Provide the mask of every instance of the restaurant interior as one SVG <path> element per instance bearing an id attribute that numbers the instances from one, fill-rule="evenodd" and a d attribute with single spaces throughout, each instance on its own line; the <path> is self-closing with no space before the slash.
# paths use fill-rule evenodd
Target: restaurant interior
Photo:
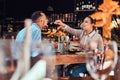
<path id="1" fill-rule="evenodd" d="M 32 0 L 22 0 L 18 1 L 14 0 L 0 0 L 0 80 L 120 80 L 120 0 L 36 0 L 38 1 Z M 96 32 L 101 36 L 103 43 L 104 48 L 104 52 L 102 52 L 96 51 L 97 48 L 91 51 L 85 51 L 81 50 L 83 49 L 80 45 L 79 37 L 73 34 L 66 30 L 66 25 L 63 30 L 60 25 L 56 25 L 55 22 L 57 20 L 61 20 L 64 24 L 68 25 L 73 29 L 79 30 L 83 30 L 83 26 L 84 20 L 87 16 L 90 16 L 94 21 L 95 19 L 94 27 Z M 26 28 L 25 40 L 22 42 L 16 42 L 16 37 L 20 31 L 24 28 L 25 28 L 24 24 L 24 20 L 26 19 L 30 19 L 31 18 L 31 14 L 35 11 L 39 11 L 39 10 L 43 11 L 46 15 L 48 19 L 48 23 L 46 28 L 41 30 L 42 39 L 40 43 L 39 41 L 33 42 L 30 40 L 31 36 L 29 28 Z M 75 75 L 79 72 L 79 68 L 78 67 L 76 71 L 76 67 L 80 64 L 85 64 L 85 69 L 87 69 L 87 72 L 79 73 L 79 76 Z M 87 44 L 93 47 L 96 46 L 95 42 L 91 41 L 91 43 Z M 38 56 L 33 57 L 32 59 L 31 54 L 35 53 L 39 53 Z M 69 71 L 69 75 L 68 76 L 67 71 Z M 31 26 L 31 24 L 28 25 Z M 75 70 L 76 72 L 73 71 Z"/>

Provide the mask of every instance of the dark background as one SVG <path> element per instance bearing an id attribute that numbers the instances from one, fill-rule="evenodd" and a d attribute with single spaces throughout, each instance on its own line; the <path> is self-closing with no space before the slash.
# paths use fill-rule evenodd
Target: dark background
<path id="1" fill-rule="evenodd" d="M 5 18 L 10 17 L 20 20 L 24 19 L 25 18 L 30 17 L 32 13 L 33 12 L 37 10 L 41 10 L 45 12 L 45 13 L 49 13 L 48 12 L 47 10 L 48 6 L 52 6 L 54 10 L 55 13 L 61 13 L 70 12 L 74 12 L 74 4 L 75 0 L 0 0 L 0 16 L 1 14 L 0 19 L 1 19 Z M 98 0 L 97 3 L 98 5 L 102 3 L 103 0 Z"/>
<path id="2" fill-rule="evenodd" d="M 30 18 L 31 14 L 35 11 L 40 10 L 44 12 L 48 15 L 50 13 L 59 13 L 57 14 L 64 13 L 62 14 L 67 13 L 74 13 L 75 9 L 75 4 L 76 6 L 75 1 L 77 0 L 0 0 L 0 37 L 4 35 L 6 35 L 10 34 L 10 35 L 12 34 L 8 33 L 7 26 L 8 28 L 8 24 L 14 25 L 13 26 L 13 31 L 12 33 L 16 35 L 17 34 L 13 32 L 17 32 L 23 28 L 23 20 L 26 18 Z M 80 15 L 77 16 L 78 19 L 81 19 L 81 17 L 84 18 L 82 17 L 93 13 L 94 11 L 92 12 L 91 10 L 90 12 L 88 11 L 86 12 L 78 12 Z M 55 10 L 51 12 L 47 10 L 49 5 L 50 6 Z M 97 6 L 103 2 L 103 0 L 94 0 L 97 1 Z M 74 25 L 74 26 L 78 24 L 76 23 L 69 23 L 69 25 Z"/>

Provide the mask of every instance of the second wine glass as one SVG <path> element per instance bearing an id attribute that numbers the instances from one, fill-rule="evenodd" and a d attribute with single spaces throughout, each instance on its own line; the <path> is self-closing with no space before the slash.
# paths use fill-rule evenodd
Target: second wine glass
<path id="1" fill-rule="evenodd" d="M 101 54 L 96 52 L 90 53 L 93 55 L 87 56 L 86 65 L 87 69 L 89 72 L 92 78 L 96 80 L 105 80 L 109 75 L 111 71 L 113 71 L 117 63 L 118 56 L 117 51 L 117 43 L 115 41 L 111 41 L 111 40 L 107 42 L 105 46 L 105 49 L 104 54 Z"/>

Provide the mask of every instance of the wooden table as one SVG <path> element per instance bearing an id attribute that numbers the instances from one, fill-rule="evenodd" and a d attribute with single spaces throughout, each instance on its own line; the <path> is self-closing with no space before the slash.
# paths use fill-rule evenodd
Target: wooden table
<path id="1" fill-rule="evenodd" d="M 53 66 L 59 65 L 70 64 L 82 63 L 85 63 L 86 61 L 86 54 L 68 54 L 70 55 L 66 54 L 61 54 L 63 55 L 53 55 L 51 56 L 52 55 L 48 56 L 41 57 L 48 62 L 46 63 Z"/>
<path id="2" fill-rule="evenodd" d="M 86 61 L 86 54 L 68 54 L 70 55 L 66 54 L 62 53 L 64 54 L 59 55 L 61 54 L 57 55 L 54 55 L 50 56 L 52 55 L 48 56 L 44 56 L 43 59 L 47 61 L 47 66 L 50 66 L 47 68 L 50 68 L 46 71 L 48 71 L 48 76 L 52 77 L 50 76 L 54 77 L 56 75 L 52 75 L 54 74 L 55 66 L 58 65 L 72 64 L 81 63 L 85 63 Z M 50 71 L 49 72 L 49 70 L 50 70 Z"/>
<path id="3" fill-rule="evenodd" d="M 54 55 L 50 56 L 52 55 L 41 57 L 47 61 L 47 67 L 51 68 L 51 70 L 49 74 L 51 74 L 48 76 L 50 76 L 54 79 L 52 80 L 91 80 L 93 79 L 89 76 L 81 78 L 82 77 L 57 77 L 57 79 L 56 79 L 55 75 L 50 75 L 53 74 L 54 74 L 55 66 L 57 65 L 72 64 L 81 63 L 85 63 L 86 61 L 86 56 L 90 56 L 87 54 L 71 54 L 67 55 L 69 54 L 66 54 L 62 55 Z M 0 80 L 5 80 L 9 79 L 11 75 L 12 74 L 8 75 L 5 75 L 8 77 L 4 77 L 2 78 L 7 78 L 7 79 L 3 79 L 1 78 Z M 113 76 L 112 78 L 110 77 L 106 80 L 120 80 L 120 79 L 113 79 Z M 117 76 L 118 78 L 120 73 L 116 73 L 118 74 Z M 119 67 L 118 65 L 117 67 Z M 39 58 L 38 59 L 39 61 Z"/>
<path id="4" fill-rule="evenodd" d="M 48 65 L 50 69 L 50 66 L 52 71 L 51 72 L 50 70 L 48 75 L 53 78 L 56 76 L 52 74 L 54 74 L 55 66 L 58 65 L 71 64 L 82 63 L 86 63 L 86 57 L 92 55 L 90 54 L 71 54 L 67 55 L 69 54 L 65 54 L 63 55 L 59 55 L 47 56 L 46 58 L 46 56 L 42 58 L 45 59 L 47 62 L 47 67 Z M 88 77 L 80 78 L 82 77 L 77 78 L 65 77 L 59 77 L 58 80 L 93 80 L 89 75 Z M 107 77 L 109 78 L 105 80 L 113 80 L 113 76 L 111 79 L 111 77 Z"/>

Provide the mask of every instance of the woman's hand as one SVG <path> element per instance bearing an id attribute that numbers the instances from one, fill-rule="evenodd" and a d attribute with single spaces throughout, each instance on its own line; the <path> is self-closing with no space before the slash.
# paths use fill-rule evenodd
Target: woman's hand
<path id="1" fill-rule="evenodd" d="M 61 20 L 57 20 L 53 23 L 58 25 L 63 27 L 67 24 L 64 24 Z"/>

